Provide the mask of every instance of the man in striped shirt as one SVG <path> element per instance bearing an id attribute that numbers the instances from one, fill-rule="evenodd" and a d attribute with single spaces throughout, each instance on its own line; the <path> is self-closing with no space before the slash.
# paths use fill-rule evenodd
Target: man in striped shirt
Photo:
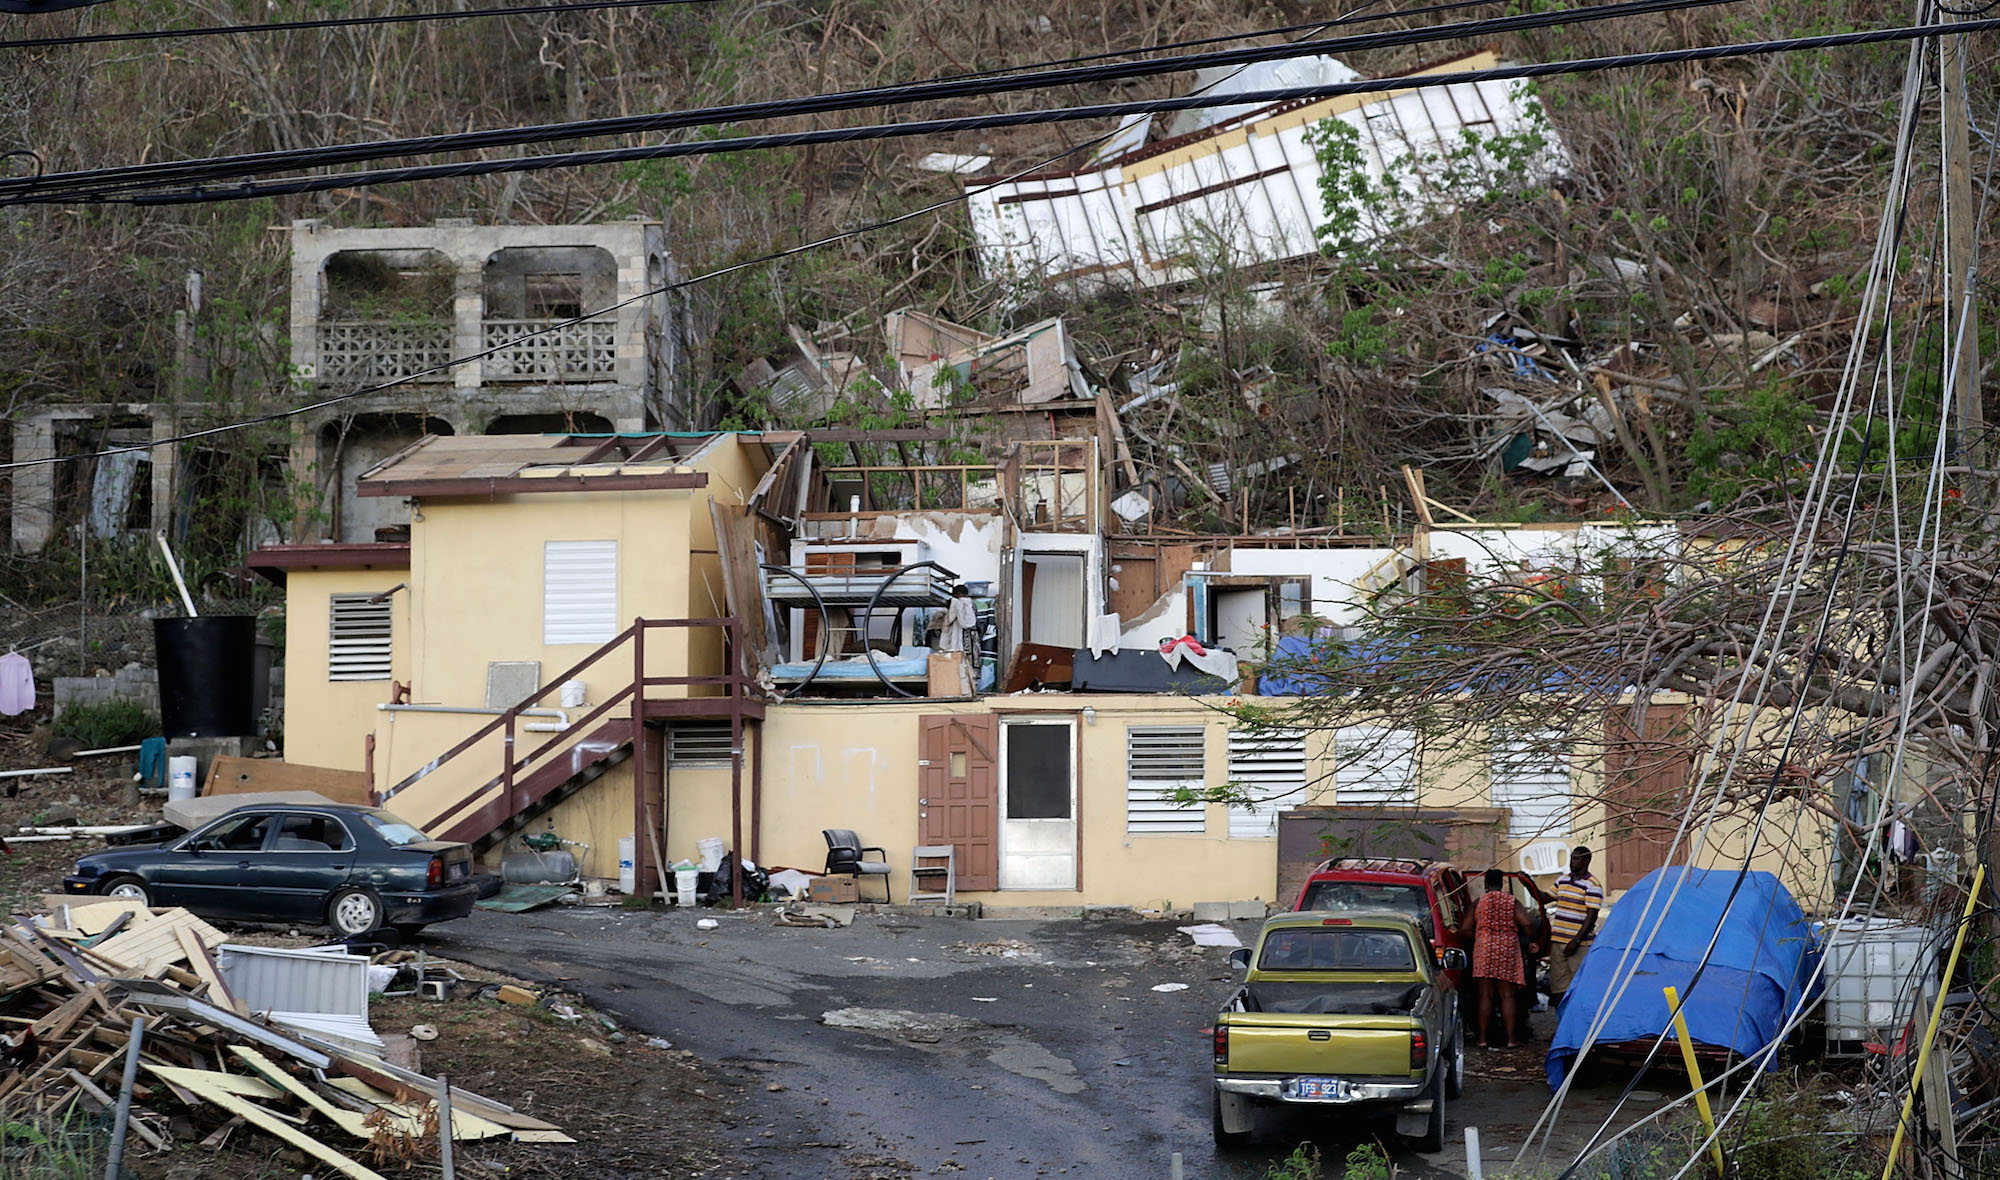
<path id="1" fill-rule="evenodd" d="M 1557 879 L 1549 912 L 1553 945 L 1548 961 L 1552 1005 L 1557 1004 L 1569 989 L 1595 931 L 1603 901 L 1603 889 L 1590 872 L 1592 853 L 1585 847 L 1579 846 L 1571 851 L 1569 873 Z"/>

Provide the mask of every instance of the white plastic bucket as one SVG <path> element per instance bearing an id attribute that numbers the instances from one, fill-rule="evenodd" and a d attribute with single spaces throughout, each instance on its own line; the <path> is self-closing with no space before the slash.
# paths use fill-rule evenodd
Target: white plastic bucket
<path id="1" fill-rule="evenodd" d="M 726 850 L 726 843 L 721 837 L 700 839 L 696 842 L 700 860 L 700 871 L 713 873 L 719 869 L 722 858 Z"/>
<path id="2" fill-rule="evenodd" d="M 698 870 L 675 870 L 677 904 L 690 907 L 696 904 L 696 892 L 698 881 Z"/>
<path id="3" fill-rule="evenodd" d="M 586 696 L 586 685 L 584 681 L 573 679 L 564 681 L 559 690 L 561 707 L 567 709 L 579 708 L 585 704 Z"/>
<path id="4" fill-rule="evenodd" d="M 173 756 L 168 759 L 168 800 L 175 802 L 191 800 L 198 796 L 197 775 L 198 759 L 193 756 Z"/>
<path id="5" fill-rule="evenodd" d="M 618 838 L 618 889 L 628 896 L 636 893 L 635 846 L 635 836 L 628 835 Z"/>

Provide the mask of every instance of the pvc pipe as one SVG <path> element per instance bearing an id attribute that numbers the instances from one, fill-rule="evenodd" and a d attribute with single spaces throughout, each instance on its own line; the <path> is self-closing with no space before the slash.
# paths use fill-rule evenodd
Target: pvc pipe
<path id="1" fill-rule="evenodd" d="M 1484 1180 L 1482 1155 L 1478 1127 L 1468 1125 L 1464 1130 L 1466 1145 L 1467 1169 L 1467 1180 Z"/>
<path id="2" fill-rule="evenodd" d="M 141 745 L 127 745 L 125 746 L 111 747 L 77 751 L 71 757 L 82 757 L 137 752 L 141 750 Z"/>
<path id="3" fill-rule="evenodd" d="M 508 711 L 504 709 L 483 707 L 378 703 L 377 707 L 379 711 L 499 716 Z M 529 724 L 523 727 L 526 732 L 563 732 L 570 728 L 570 722 L 566 710 L 550 707 L 514 710 L 517 716 L 536 716 L 558 718 L 559 724 L 553 726 Z"/>
<path id="4" fill-rule="evenodd" d="M 124 1063 L 121 1087 L 116 1106 L 113 1129 L 104 1180 L 119 1180 L 133 1097 L 145 1025 L 144 1016 L 135 1016 L 132 1021 Z"/>
<path id="5" fill-rule="evenodd" d="M 155 535 L 157 544 L 164 558 L 189 618 L 200 617 L 182 577 L 180 569 L 172 554 L 163 531 L 157 531 Z"/>
<path id="6" fill-rule="evenodd" d="M 19 770 L 0 771 L 0 778 L 7 778 L 40 775 L 47 775 L 68 774 L 73 772 L 74 767 L 64 766 Z"/>

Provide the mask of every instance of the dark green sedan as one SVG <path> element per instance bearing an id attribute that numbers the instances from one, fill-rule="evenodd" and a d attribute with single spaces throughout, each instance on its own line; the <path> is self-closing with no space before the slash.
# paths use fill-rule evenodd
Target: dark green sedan
<path id="1" fill-rule="evenodd" d="M 162 843 L 105 849 L 79 858 L 74 873 L 63 878 L 65 893 L 133 898 L 153 907 L 182 907 L 204 917 L 228 920 L 325 924 L 344 937 L 362 936 L 386 925 L 408 935 L 432 923 L 462 917 L 471 912 L 479 889 L 472 879 L 472 852 L 466 844 L 431 840 L 425 833 L 388 812 L 375 808 L 331 805 L 254 805 L 237 809 L 180 838 Z"/>

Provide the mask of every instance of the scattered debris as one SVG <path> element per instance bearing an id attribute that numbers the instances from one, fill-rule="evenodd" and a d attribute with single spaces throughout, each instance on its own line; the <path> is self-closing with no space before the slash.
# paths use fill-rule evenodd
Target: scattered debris
<path id="1" fill-rule="evenodd" d="M 976 943 L 962 942 L 953 944 L 948 948 L 969 955 L 1012 958 L 1030 956 L 1039 956 L 1039 952 L 1030 944 L 1012 939 L 996 939 Z"/>
<path id="2" fill-rule="evenodd" d="M 845 928 L 852 925 L 856 912 L 852 905 L 827 905 L 795 903 L 780 908 L 775 915 L 775 923 L 782 926 L 824 928 Z"/>
<path id="3" fill-rule="evenodd" d="M 1178 927 L 1179 932 L 1189 935 L 1195 946 L 1232 948 L 1241 947 L 1243 944 L 1236 934 L 1227 927 L 1213 923 L 1204 923 L 1198 925 Z"/>
<path id="4" fill-rule="evenodd" d="M 825 1012 L 821 1019 L 826 1026 L 863 1031 L 918 1035 L 965 1031 L 983 1027 L 983 1022 L 971 1017 L 948 1013 L 925 1013 L 901 1010 L 858 1008 L 844 1008 Z"/>
<path id="5" fill-rule="evenodd" d="M 1168 993 L 1188 990 L 1189 985 L 1184 983 L 1164 983 L 1153 986 L 1150 990 L 1155 992 Z"/>
<path id="6" fill-rule="evenodd" d="M 434 1158 L 439 1125 L 437 1081 L 352 1045 L 356 1028 L 366 1033 L 367 960 L 336 947 L 292 951 L 222 945 L 223 935 L 183 909 L 149 909 L 135 899 L 105 898 L 81 906 L 51 895 L 43 915 L 19 918 L 0 933 L 0 1020 L 19 1028 L 0 1060 L 0 1095 L 13 1110 L 56 1117 L 76 1105 L 109 1111 L 121 1101 L 116 1074 L 143 1020 L 136 1061 L 145 1068 L 130 1111 L 130 1147 L 169 1151 L 177 1135 L 218 1148 L 232 1131 L 250 1126 L 282 1140 L 341 1175 L 366 1180 L 379 1175 L 362 1163 Z M 454 1086 L 450 1137 L 573 1143 L 559 1128 Z M 355 1142 L 354 1155 L 343 1153 L 335 1136 L 313 1124 L 326 1124 Z M 436 1029 L 420 1024 L 410 1031 L 419 1040 L 435 1039 Z M 359 995 L 360 1016 L 344 1015 Z"/>

